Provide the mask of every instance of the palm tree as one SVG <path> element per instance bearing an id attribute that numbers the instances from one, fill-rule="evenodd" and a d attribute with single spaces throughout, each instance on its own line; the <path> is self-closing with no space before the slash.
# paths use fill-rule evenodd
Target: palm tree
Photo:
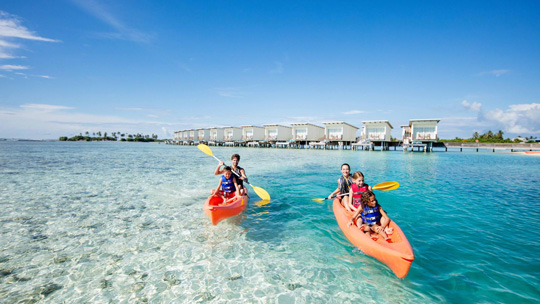
<path id="1" fill-rule="evenodd" d="M 497 140 L 498 139 L 503 140 L 503 136 L 504 132 L 501 130 L 499 130 L 496 135 Z"/>
<path id="2" fill-rule="evenodd" d="M 479 133 L 478 132 L 474 132 L 473 135 L 473 139 L 478 139 L 479 137 Z"/>

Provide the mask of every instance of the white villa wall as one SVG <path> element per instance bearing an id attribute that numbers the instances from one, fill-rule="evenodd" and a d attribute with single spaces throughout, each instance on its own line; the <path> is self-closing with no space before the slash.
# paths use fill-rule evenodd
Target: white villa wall
<path id="1" fill-rule="evenodd" d="M 210 129 L 199 129 L 198 132 L 198 140 L 201 141 L 208 141 L 210 137 Z"/>
<path id="2" fill-rule="evenodd" d="M 307 123 L 303 123 L 301 124 L 292 124 L 292 139 L 298 141 L 321 141 L 324 137 L 324 128 L 322 127 Z"/>
<path id="3" fill-rule="evenodd" d="M 218 128 L 214 128 L 210 129 L 210 140 L 215 141 L 223 141 L 224 139 L 224 129 Z"/>
<path id="4" fill-rule="evenodd" d="M 419 141 L 437 141 L 438 137 L 437 131 L 438 125 L 439 120 L 429 120 L 410 120 L 410 124 L 411 130 L 412 140 Z"/>
<path id="5" fill-rule="evenodd" d="M 196 130 L 189 130 L 189 134 L 188 139 L 190 141 L 196 140 L 195 139 Z"/>
<path id="6" fill-rule="evenodd" d="M 404 144 L 408 144 L 411 139 L 410 126 L 406 125 L 403 125 L 401 126 L 402 130 L 402 139 Z"/>
<path id="7" fill-rule="evenodd" d="M 290 127 L 279 125 L 265 125 L 265 140 L 276 141 L 287 141 L 292 139 L 292 128 Z"/>
<path id="8" fill-rule="evenodd" d="M 365 128 L 363 129 L 362 140 L 379 141 L 391 141 L 391 131 L 393 128 L 388 121 L 363 121 Z"/>
<path id="9" fill-rule="evenodd" d="M 174 141 L 178 141 L 182 139 L 181 138 L 182 131 L 175 131 L 174 134 L 173 139 Z"/>
<path id="10" fill-rule="evenodd" d="M 265 129 L 261 127 L 255 126 L 242 126 L 242 139 L 246 141 L 257 141 L 264 140 L 265 136 Z"/>
<path id="11" fill-rule="evenodd" d="M 242 130 L 241 128 L 233 127 L 225 127 L 224 130 L 224 141 L 234 141 L 241 140 L 242 138 Z"/>
<path id="12" fill-rule="evenodd" d="M 325 139 L 332 141 L 356 141 L 356 135 L 358 128 L 347 123 L 343 122 L 329 122 L 325 124 L 325 128 L 324 133 Z"/>

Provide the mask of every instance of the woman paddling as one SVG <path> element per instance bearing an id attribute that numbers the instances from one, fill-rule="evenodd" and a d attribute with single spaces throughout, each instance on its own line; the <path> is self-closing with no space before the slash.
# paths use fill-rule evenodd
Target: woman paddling
<path id="1" fill-rule="evenodd" d="M 338 186 L 328 197 L 328 199 L 330 199 L 335 195 L 344 195 L 341 197 L 342 205 L 348 207 L 349 205 L 349 196 L 348 196 L 352 182 L 352 179 L 350 175 L 350 166 L 346 163 L 344 163 L 341 167 L 342 176 L 338 179 Z"/>

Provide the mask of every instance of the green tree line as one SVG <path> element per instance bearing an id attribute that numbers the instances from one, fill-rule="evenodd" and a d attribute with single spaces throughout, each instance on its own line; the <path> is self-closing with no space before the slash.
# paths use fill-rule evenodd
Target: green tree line
<path id="1" fill-rule="evenodd" d="M 87 131 L 84 135 L 81 133 L 78 135 L 71 137 L 63 136 L 58 139 L 61 141 L 116 141 L 139 142 L 150 142 L 161 141 L 156 134 L 149 135 L 141 134 L 142 133 L 131 134 L 123 132 L 113 132 L 109 135 L 106 131 L 102 133 L 101 131 L 91 133 Z"/>
<path id="2" fill-rule="evenodd" d="M 446 139 L 440 140 L 443 142 L 469 142 L 490 143 L 516 143 L 523 142 L 516 138 L 516 139 L 512 140 L 508 138 L 504 139 L 504 132 L 501 130 L 495 133 L 490 130 L 482 134 L 474 132 L 471 138 L 464 139 L 457 137 L 454 139 Z M 535 142 L 532 140 L 537 138 L 530 135 L 530 137 L 524 137 L 525 141 L 530 142 Z"/>

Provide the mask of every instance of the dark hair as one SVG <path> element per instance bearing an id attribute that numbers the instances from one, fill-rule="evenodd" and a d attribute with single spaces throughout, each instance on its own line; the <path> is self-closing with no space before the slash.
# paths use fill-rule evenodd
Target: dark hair
<path id="1" fill-rule="evenodd" d="M 347 163 L 343 163 L 340 168 L 341 168 L 346 165 L 349 169 L 350 171 L 350 165 Z"/>
<path id="2" fill-rule="evenodd" d="M 231 160 L 234 160 L 232 159 L 237 158 L 239 162 L 240 160 L 240 155 L 238 154 L 234 154 L 231 156 Z"/>
<path id="3" fill-rule="evenodd" d="M 229 166 L 225 166 L 223 169 L 223 171 L 232 171 L 231 167 Z"/>
<path id="4" fill-rule="evenodd" d="M 362 206 L 363 208 L 368 205 L 369 202 L 371 197 L 375 197 L 375 194 L 371 191 L 367 190 L 361 194 L 361 198 Z"/>

